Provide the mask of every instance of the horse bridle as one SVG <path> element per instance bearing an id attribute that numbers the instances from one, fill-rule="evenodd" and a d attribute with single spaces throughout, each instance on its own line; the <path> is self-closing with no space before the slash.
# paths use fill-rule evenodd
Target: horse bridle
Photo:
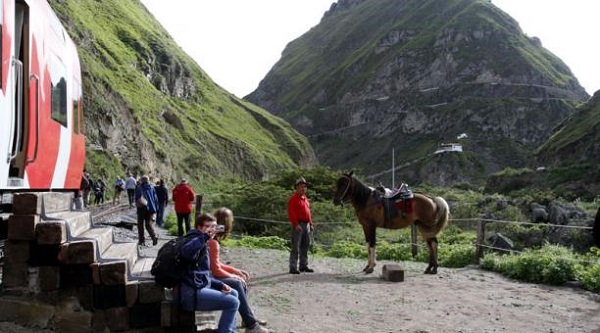
<path id="1" fill-rule="evenodd" d="M 342 193 L 342 194 L 340 197 L 340 203 L 342 203 L 346 195 L 350 188 L 352 183 L 352 179 L 350 176 L 343 174 L 342 177 L 346 178 L 348 181 L 346 187 Z"/>

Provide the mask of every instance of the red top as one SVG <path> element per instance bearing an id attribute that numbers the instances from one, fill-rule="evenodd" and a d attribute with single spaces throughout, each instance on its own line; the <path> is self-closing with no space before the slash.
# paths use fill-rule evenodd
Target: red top
<path id="1" fill-rule="evenodd" d="M 288 217 L 291 224 L 293 228 L 297 227 L 300 221 L 305 222 L 309 222 L 311 227 L 313 224 L 310 209 L 310 205 L 308 199 L 305 195 L 299 195 L 295 192 L 290 198 L 288 202 Z"/>
<path id="2" fill-rule="evenodd" d="M 173 189 L 172 194 L 172 199 L 175 204 L 175 212 L 182 214 L 187 214 L 191 213 L 192 209 L 192 204 L 195 198 L 195 194 L 191 187 L 186 183 L 180 183 Z"/>
<path id="3" fill-rule="evenodd" d="M 221 263 L 219 259 L 220 245 L 218 241 L 214 239 L 211 239 L 207 241 L 209 251 L 210 265 L 210 269 L 214 277 L 219 278 L 229 278 L 238 276 L 242 276 L 242 273 L 237 269 L 231 266 Z"/>

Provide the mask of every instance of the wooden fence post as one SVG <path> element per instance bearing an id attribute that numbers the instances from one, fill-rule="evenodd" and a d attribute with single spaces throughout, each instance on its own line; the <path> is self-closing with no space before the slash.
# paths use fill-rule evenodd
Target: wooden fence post
<path id="1" fill-rule="evenodd" d="M 475 256 L 476 264 L 479 265 L 480 261 L 480 260 L 483 256 L 483 245 L 485 238 L 485 224 L 486 222 L 481 219 L 478 221 L 477 232 Z"/>
<path id="2" fill-rule="evenodd" d="M 411 226 L 411 251 L 413 258 L 416 258 L 418 254 L 417 235 L 417 230 L 415 225 L 413 223 Z"/>
<path id="3" fill-rule="evenodd" d="M 201 214 L 203 197 L 202 195 L 196 195 L 195 215 L 195 221 L 197 221 L 199 215 Z"/>

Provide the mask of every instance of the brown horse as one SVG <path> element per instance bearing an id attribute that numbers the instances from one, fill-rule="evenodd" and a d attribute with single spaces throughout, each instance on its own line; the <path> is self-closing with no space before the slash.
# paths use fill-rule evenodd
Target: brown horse
<path id="1" fill-rule="evenodd" d="M 359 222 L 362 226 L 367 244 L 368 254 L 368 265 L 362 270 L 367 274 L 372 273 L 375 266 L 376 228 L 380 227 L 388 229 L 399 229 L 407 227 L 412 224 L 416 225 L 419 232 L 426 241 L 429 252 L 429 264 L 424 274 L 437 274 L 437 252 L 438 242 L 436 237 L 448 223 L 449 215 L 449 208 L 447 202 L 441 197 L 432 198 L 416 192 L 410 202 L 410 209 L 401 214 L 391 215 L 386 219 L 386 213 L 384 207 L 384 199 L 372 188 L 365 185 L 353 176 L 353 172 L 343 174 L 338 180 L 334 197 L 334 204 L 341 205 L 343 201 L 350 200 L 356 212 Z"/>

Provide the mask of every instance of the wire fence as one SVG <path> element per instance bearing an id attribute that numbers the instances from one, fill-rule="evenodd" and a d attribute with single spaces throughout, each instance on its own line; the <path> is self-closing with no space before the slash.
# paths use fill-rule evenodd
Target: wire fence
<path id="1" fill-rule="evenodd" d="M 495 251 L 507 253 L 521 253 L 524 249 L 540 247 L 547 243 L 569 246 L 580 252 L 590 248 L 593 244 L 591 233 L 592 227 L 577 225 L 565 225 L 549 223 L 539 223 L 481 218 L 460 218 L 450 220 L 450 225 L 455 225 L 465 232 L 476 232 L 476 239 L 473 244 L 477 262 L 489 251 Z M 325 249 L 338 241 L 357 241 L 356 236 L 342 231 L 344 226 L 360 226 L 355 222 L 344 222 L 340 221 L 324 222 L 314 221 L 314 240 Z M 284 230 L 283 235 L 287 235 L 285 232 L 290 230 L 288 221 L 256 218 L 244 216 L 235 216 L 234 230 L 246 230 L 244 224 L 255 223 L 272 227 L 264 229 L 273 231 Z M 421 249 L 427 249 L 424 240 L 418 238 L 416 228 L 412 227 L 410 233 L 410 240 L 406 235 L 406 230 L 400 230 L 395 233 L 389 233 L 388 238 L 397 237 L 396 241 L 409 244 L 415 257 Z M 245 233 L 234 233 L 233 238 L 241 238 Z M 282 232 L 277 233 L 280 237 Z"/>

